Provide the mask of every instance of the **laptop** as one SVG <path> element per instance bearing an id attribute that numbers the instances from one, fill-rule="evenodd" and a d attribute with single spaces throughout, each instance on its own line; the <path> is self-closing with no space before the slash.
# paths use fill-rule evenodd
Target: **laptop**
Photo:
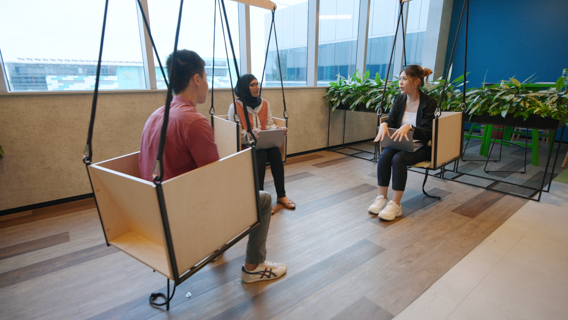
<path id="1" fill-rule="evenodd" d="M 276 129 L 274 130 L 264 130 L 259 133 L 259 137 L 257 138 L 256 149 L 267 149 L 276 147 L 280 147 L 283 143 L 287 131 L 280 129 Z"/>
<path id="2" fill-rule="evenodd" d="M 389 136 L 385 135 L 383 139 L 380 143 L 381 147 L 384 148 L 388 147 L 390 148 L 408 152 L 414 152 L 420 148 L 423 144 L 416 140 L 407 140 L 403 137 L 401 141 L 395 141 L 391 138 Z M 397 129 L 389 128 L 389 133 L 391 137 Z"/>

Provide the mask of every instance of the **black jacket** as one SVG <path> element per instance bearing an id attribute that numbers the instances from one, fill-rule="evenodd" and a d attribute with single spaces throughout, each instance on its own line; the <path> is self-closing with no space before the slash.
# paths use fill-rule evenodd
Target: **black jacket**
<path id="1" fill-rule="evenodd" d="M 431 147 L 428 146 L 428 142 L 432 140 L 432 126 L 437 106 L 436 100 L 419 90 L 420 100 L 417 115 L 417 125 L 412 136 L 416 140 L 420 140 L 430 153 Z M 396 98 L 387 118 L 386 122 L 389 128 L 400 128 L 406 105 L 407 95 L 405 94 L 401 94 Z"/>

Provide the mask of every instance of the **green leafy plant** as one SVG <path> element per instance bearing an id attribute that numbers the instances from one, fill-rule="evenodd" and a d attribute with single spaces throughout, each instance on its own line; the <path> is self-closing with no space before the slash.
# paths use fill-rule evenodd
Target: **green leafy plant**
<path id="1" fill-rule="evenodd" d="M 0 146 L 0 159 L 3 159 L 4 155 L 4 152 L 1 145 Z"/>
<path id="2" fill-rule="evenodd" d="M 509 115 L 526 119 L 533 115 L 565 121 L 568 116 L 568 94 L 565 88 L 566 84 L 563 78 L 559 78 L 554 87 L 533 93 L 531 86 L 532 76 L 521 83 L 513 77 L 498 84 L 467 89 L 465 110 L 468 115 L 480 115 L 485 114 L 505 117 Z M 386 90 L 384 84 L 387 79 L 381 79 L 377 73 L 374 79 L 370 79 L 368 70 L 363 76 L 357 71 L 350 77 L 346 78 L 338 76 L 337 81 L 331 83 L 325 95 L 329 107 L 333 110 L 340 106 L 344 106 L 351 110 L 361 106 L 375 111 L 379 108 L 384 95 L 383 110 L 388 112 L 399 92 L 398 81 L 387 81 Z M 446 111 L 462 111 L 464 77 L 463 75 L 448 83 L 441 79 L 432 82 L 430 87 L 423 88 L 424 92 L 439 101 L 443 90 L 444 92 L 441 108 Z"/>
<path id="3" fill-rule="evenodd" d="M 558 120 L 565 120 L 568 115 L 568 109 L 566 105 L 568 101 L 566 90 L 562 91 L 564 84 L 564 78 L 559 78 L 555 86 L 547 90 L 542 90 L 534 93 L 530 88 L 531 77 L 521 83 L 513 77 L 507 81 L 503 80 L 500 84 L 470 90 L 466 93 L 467 113 L 471 115 L 476 115 L 487 114 L 493 116 L 501 115 L 503 118 L 510 114 L 516 117 L 522 117 L 526 120 L 532 115 L 550 118 Z"/>
<path id="4" fill-rule="evenodd" d="M 369 79 L 370 74 L 368 70 L 362 75 L 356 70 L 353 76 L 346 78 L 338 74 L 337 82 L 331 82 L 329 87 L 324 97 L 327 97 L 327 104 L 333 111 L 340 106 L 348 106 L 350 110 L 354 110 L 358 106 L 364 105 L 368 109 L 377 109 L 381 101 L 384 94 L 386 93 L 384 104 L 386 109 L 390 108 L 397 94 L 398 88 L 398 81 L 388 81 L 385 91 L 384 82 L 377 73 L 375 79 Z"/>

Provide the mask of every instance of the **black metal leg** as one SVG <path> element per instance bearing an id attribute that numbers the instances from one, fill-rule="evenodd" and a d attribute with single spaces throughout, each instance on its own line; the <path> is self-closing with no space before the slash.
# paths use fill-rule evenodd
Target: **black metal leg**
<path id="1" fill-rule="evenodd" d="M 441 197 L 437 196 L 433 196 L 428 194 L 425 190 L 425 185 L 429 174 L 429 170 L 427 167 L 426 170 L 425 177 L 423 182 L 422 189 L 423 192 L 427 197 L 439 200 L 441 200 Z"/>

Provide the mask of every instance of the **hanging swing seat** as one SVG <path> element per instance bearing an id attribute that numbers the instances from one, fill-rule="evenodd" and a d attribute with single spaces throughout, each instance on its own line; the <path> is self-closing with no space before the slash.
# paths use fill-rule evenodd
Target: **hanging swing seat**
<path id="1" fill-rule="evenodd" d="M 240 124 L 229 120 L 227 115 L 212 116 L 215 139 L 218 149 L 220 157 L 223 157 L 237 152 L 242 150 L 241 136 L 240 133 L 242 128 Z M 282 144 L 279 148 L 281 152 L 283 162 L 286 162 L 286 154 L 287 138 L 286 136 Z M 276 125 L 280 127 L 286 127 L 286 120 L 281 118 L 271 117 Z"/>
<path id="2" fill-rule="evenodd" d="M 270 10 L 276 9 L 276 4 L 271 1 L 267 0 L 232 0 L 232 1 L 246 4 Z"/>
<path id="3" fill-rule="evenodd" d="M 461 155 L 461 145 L 463 138 L 463 112 L 441 112 L 441 115 L 436 117 L 433 121 L 432 136 L 432 153 L 430 161 L 425 161 L 417 163 L 411 166 L 417 168 L 426 169 L 425 175 L 422 187 L 422 191 L 427 197 L 441 199 L 440 197 L 429 195 L 424 189 L 430 170 L 437 170 L 459 159 Z"/>
<path id="4" fill-rule="evenodd" d="M 162 182 L 175 259 L 179 275 L 184 274 L 224 245 L 251 228 L 258 221 L 252 152 L 247 149 L 207 165 Z M 154 183 L 141 178 L 138 165 L 139 151 L 109 160 L 90 165 L 89 171 L 103 226 L 108 243 L 150 267 L 171 280 L 175 278 L 168 252 L 159 204 Z"/>

